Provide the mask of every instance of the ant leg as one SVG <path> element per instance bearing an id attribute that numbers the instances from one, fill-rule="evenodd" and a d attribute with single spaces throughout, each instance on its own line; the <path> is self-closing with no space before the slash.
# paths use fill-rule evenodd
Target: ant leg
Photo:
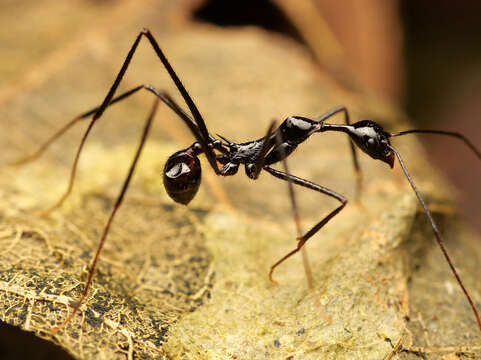
<path id="1" fill-rule="evenodd" d="M 297 248 L 288 253 L 273 265 L 271 267 L 269 274 L 269 279 L 274 282 L 272 275 L 275 268 L 287 259 L 299 251 L 310 238 L 320 230 L 323 226 L 343 209 L 347 203 L 347 199 L 341 195 L 329 189 L 309 181 L 274 169 L 268 166 L 264 166 L 264 169 L 272 175 L 282 180 L 288 181 L 293 183 L 313 190 L 332 197 L 341 202 L 341 205 L 332 211 L 325 217 L 315 225 L 305 234 L 299 237 L 298 240 Z"/>
<path id="2" fill-rule="evenodd" d="M 101 105 L 95 109 L 94 115 L 87 129 L 82 138 L 76 154 L 70 176 L 69 186 L 67 190 L 56 204 L 45 212 L 49 212 L 57 208 L 63 203 L 70 193 L 72 189 L 80 154 L 88 136 L 93 126 L 110 104 L 120 100 L 134 93 L 141 88 L 145 88 L 151 91 L 159 97 L 160 94 L 156 93 L 146 86 L 135 88 L 114 99 L 114 95 L 128 67 L 142 37 L 146 36 L 149 40 L 156 53 L 169 74 L 190 110 L 195 120 L 195 126 L 192 122 L 185 112 L 178 107 L 169 97 L 164 96 L 162 100 L 173 109 L 180 116 L 184 119 L 196 138 L 202 146 L 209 162 L 214 171 L 219 175 L 220 171 L 217 165 L 216 156 L 213 150 L 209 145 L 211 137 L 207 130 L 205 123 L 199 111 L 185 88 L 178 77 L 149 30 L 145 29 L 138 34 L 125 59 L 119 72 Z M 41 147 L 38 152 L 31 157 L 18 162 L 15 164 L 21 164 L 32 160 L 39 156 L 48 146 L 64 133 L 79 120 L 92 114 L 93 111 L 89 111 L 86 115 L 74 119 L 60 130 Z"/>
<path id="3" fill-rule="evenodd" d="M 158 106 L 159 99 L 156 99 L 145 125 L 140 142 L 133 160 L 130 167 L 126 178 L 105 226 L 101 239 L 91 265 L 89 271 L 88 278 L 83 292 L 81 297 L 75 306 L 73 311 L 60 326 L 52 329 L 52 332 L 56 332 L 65 326 L 73 317 L 80 307 L 86 297 L 91 284 L 96 265 L 110 228 L 116 213 L 122 202 L 129 185 L 137 164 L 139 158 L 151 127 L 152 122 Z"/>
<path id="4" fill-rule="evenodd" d="M 302 259 L 308 287 L 310 291 L 313 295 L 314 300 L 318 308 L 318 313 L 323 319 L 326 323 L 330 323 L 331 320 L 327 314 L 323 311 L 322 306 L 318 297 L 315 290 L 311 267 L 309 262 L 309 258 L 307 252 L 306 247 L 302 246 L 301 251 Z M 291 204 L 292 214 L 296 225 L 297 235 L 298 240 L 302 235 L 302 229 L 299 212 L 295 195 L 292 179 L 290 178 L 287 180 L 288 184 L 288 188 L 289 196 Z M 282 161 L 285 174 L 290 174 L 288 167 L 287 159 L 285 156 Z M 270 275 L 270 279 L 272 282 L 272 267 L 271 270 Z M 279 143 L 279 135 L 276 138 Z"/>
<path id="5" fill-rule="evenodd" d="M 112 99 L 108 106 L 110 106 L 134 94 L 139 90 L 144 89 L 152 93 L 172 109 L 186 123 L 196 139 L 198 140 L 200 136 L 199 128 L 196 123 L 166 92 L 158 90 L 152 86 L 147 84 L 143 84 L 125 92 L 118 96 Z M 37 149 L 34 153 L 24 157 L 14 162 L 7 164 L 7 166 L 19 166 L 33 161 L 40 157 L 52 144 L 78 122 L 85 119 L 98 112 L 101 106 L 98 106 L 74 118 L 55 133 Z M 210 142 L 216 139 L 209 137 Z"/>
<path id="6" fill-rule="evenodd" d="M 349 114 L 347 109 L 345 105 L 341 105 L 313 120 L 322 124 L 324 121 L 340 112 L 344 112 L 345 121 L 346 125 L 351 125 L 350 120 Z M 357 152 L 356 148 L 351 140 L 349 139 L 352 154 L 354 170 L 357 177 L 361 178 L 362 176 L 361 171 L 358 160 Z"/>
<path id="7" fill-rule="evenodd" d="M 85 119 L 94 114 L 98 111 L 99 107 L 95 108 L 75 117 L 55 133 L 37 149 L 34 153 L 24 157 L 14 162 L 7 164 L 7 166 L 19 166 L 33 161 L 40 157 L 50 146 L 52 144 L 78 122 Z M 136 92 L 144 86 L 141 85 L 128 91 L 115 98 L 110 102 L 109 106 L 115 103 L 120 101 Z"/>
<path id="8" fill-rule="evenodd" d="M 465 295 L 473 311 L 478 324 L 479 329 L 481 330 L 481 320 L 478 313 L 476 308 L 468 292 L 464 286 L 449 256 L 445 247 L 439 231 L 435 223 L 431 213 L 425 203 L 413 181 L 398 151 L 394 147 L 387 145 L 393 151 L 397 158 L 406 177 L 425 213 L 430 223 L 434 233 L 437 242 L 440 247 L 443 254 L 450 267 L 452 272 Z"/>
<path id="9" fill-rule="evenodd" d="M 356 201 L 359 201 L 359 197 L 362 189 L 362 175 L 358 159 L 357 151 L 355 146 L 351 139 L 348 139 L 350 145 L 352 156 L 354 169 L 354 173 L 356 177 L 356 196 L 355 194 Z M 341 105 L 313 120 L 322 124 L 326 120 L 331 117 L 341 112 L 345 113 L 344 114 L 345 125 L 351 125 L 350 120 L 349 114 L 347 109 L 345 105 Z"/>
<path id="10" fill-rule="evenodd" d="M 179 91 L 190 110 L 199 130 L 198 139 L 197 139 L 204 149 L 206 157 L 216 174 L 221 173 L 217 165 L 215 154 L 211 147 L 208 146 L 209 140 L 209 134 L 204 121 L 197 107 L 175 72 L 155 39 L 148 29 L 143 29 L 137 36 L 126 57 L 119 72 L 116 77 L 103 102 L 94 116 L 91 124 L 93 124 L 104 112 L 114 95 L 128 67 L 142 37 L 145 36 L 148 40 Z"/>
<path id="11" fill-rule="evenodd" d="M 302 229 L 301 225 L 299 212 L 295 195 L 293 184 L 290 178 L 287 180 L 288 184 L 288 189 L 292 212 L 297 232 L 297 238 L 300 238 L 302 234 Z M 311 269 L 308 256 L 305 247 L 301 247 L 301 253 L 308 287 L 312 291 L 314 291 L 314 283 Z M 282 161 L 285 174 L 290 174 L 286 157 Z"/>
<path id="12" fill-rule="evenodd" d="M 149 85 L 140 85 L 126 92 L 111 100 L 110 106 L 134 94 L 139 90 L 144 89 L 154 94 L 160 100 L 170 107 L 187 125 L 197 140 L 201 139 L 198 126 L 192 118 L 165 92 L 160 91 Z M 99 106 L 84 113 L 76 117 L 59 130 L 50 138 L 34 153 L 13 163 L 9 164 L 11 166 L 19 166 L 37 159 L 46 149 L 76 123 L 98 112 L 101 106 Z M 72 167 L 67 189 L 60 199 L 55 204 L 45 211 L 45 213 L 51 212 L 62 205 L 72 191 L 75 179 L 79 158 L 84 145 L 95 120 L 92 120 L 82 139 L 76 154 Z M 209 141 L 214 140 L 212 137 Z"/>
<path id="13" fill-rule="evenodd" d="M 288 181 L 288 191 L 291 207 L 293 217 L 296 227 L 297 237 L 299 238 L 302 234 L 302 229 L 299 212 L 296 199 L 292 182 L 289 178 Z M 305 247 L 302 247 L 301 252 L 304 270 L 305 272 L 307 284 L 310 291 L 314 293 L 314 283 L 311 269 L 307 252 Z M 288 167 L 287 158 L 285 155 L 285 151 L 283 151 L 282 142 L 282 137 L 280 132 L 276 132 L 275 137 L 276 142 L 280 149 L 283 167 L 285 173 L 290 174 Z M 326 321 L 328 316 L 325 316 Z"/>

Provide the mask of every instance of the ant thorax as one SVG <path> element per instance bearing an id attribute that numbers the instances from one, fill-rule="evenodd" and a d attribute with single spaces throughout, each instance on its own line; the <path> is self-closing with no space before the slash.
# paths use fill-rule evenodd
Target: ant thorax
<path id="1" fill-rule="evenodd" d="M 290 143 L 292 145 L 297 145 L 301 143 L 309 137 L 313 133 L 319 129 L 319 124 L 312 120 L 304 117 L 296 116 L 290 116 L 284 120 L 284 122 L 280 125 L 279 129 L 281 133 L 281 141 Z"/>

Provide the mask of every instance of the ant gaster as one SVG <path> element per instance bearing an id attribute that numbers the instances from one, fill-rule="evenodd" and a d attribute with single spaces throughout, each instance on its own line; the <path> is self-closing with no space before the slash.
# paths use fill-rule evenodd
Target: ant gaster
<path id="1" fill-rule="evenodd" d="M 356 146 L 372 158 L 383 161 L 392 168 L 396 158 L 419 201 L 431 225 L 437 241 L 457 281 L 468 300 L 481 332 L 481 321 L 475 306 L 457 273 L 455 268 L 445 248 L 439 231 L 430 212 L 411 178 L 400 154 L 390 143 L 390 138 L 415 133 L 441 134 L 456 137 L 465 142 L 481 161 L 481 152 L 465 137 L 460 133 L 432 130 L 410 130 L 397 133 L 386 132 L 381 126 L 369 119 L 350 124 L 347 108 L 340 106 L 314 119 L 298 116 L 290 116 L 283 121 L 277 129 L 273 121 L 265 136 L 259 139 L 238 144 L 230 141 L 220 135 L 216 138 L 208 132 L 205 122 L 198 109 L 149 30 L 145 29 L 139 33 L 128 54 L 113 84 L 101 105 L 75 118 L 68 123 L 42 145 L 37 152 L 15 163 L 19 165 L 36 159 L 57 139 L 76 123 L 93 115 L 88 127 L 82 138 L 73 163 L 68 188 L 62 197 L 49 211 L 60 206 L 72 190 L 80 154 L 93 126 L 108 107 L 143 89 L 155 94 L 156 100 L 145 125 L 140 142 L 126 178 L 105 226 L 100 242 L 90 268 L 87 281 L 82 295 L 71 313 L 61 325 L 52 330 L 57 331 L 68 323 L 77 311 L 87 295 L 93 276 L 98 258 L 116 213 L 121 204 L 133 174 L 151 126 L 159 101 L 163 102 L 175 112 L 189 128 L 196 140 L 192 145 L 171 155 L 165 165 L 163 173 L 164 185 L 168 194 L 174 201 L 186 205 L 195 197 L 201 182 L 201 166 L 198 156 L 204 154 L 215 173 L 221 176 L 231 176 L 237 173 L 240 165 L 244 165 L 246 175 L 253 180 L 257 179 L 262 170 L 284 181 L 310 189 L 337 199 L 341 204 L 316 224 L 306 233 L 298 238 L 297 247 L 272 265 L 269 274 L 271 281 L 274 269 L 285 260 L 299 251 L 308 240 L 345 207 L 347 198 L 325 187 L 271 167 L 272 165 L 284 160 L 303 142 L 313 134 L 331 131 L 346 133 L 349 137 L 355 173 L 360 174 Z M 149 85 L 140 85 L 116 97 L 114 95 L 128 67 L 140 41 L 145 35 L 173 81 L 188 107 L 192 116 L 188 114 L 164 92 L 160 91 Z M 344 113 L 345 125 L 325 123 L 327 119 L 338 113 Z M 294 199 L 291 191 L 291 200 L 294 205 Z"/>

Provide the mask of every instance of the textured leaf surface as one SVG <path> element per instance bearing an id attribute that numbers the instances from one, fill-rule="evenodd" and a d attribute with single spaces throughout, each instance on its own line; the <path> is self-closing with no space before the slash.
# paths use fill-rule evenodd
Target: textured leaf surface
<path id="1" fill-rule="evenodd" d="M 189 209 L 176 205 L 166 196 L 161 183 L 162 166 L 168 155 L 193 141 L 185 125 L 162 106 L 130 190 L 114 224 L 101 257 L 88 299 L 70 325 L 52 337 L 50 328 L 61 323 L 83 290 L 87 269 L 107 217 L 129 165 L 152 100 L 149 94 L 139 94 L 108 110 L 96 128 L 83 154 L 74 193 L 60 210 L 43 217 L 34 211 L 52 205 L 65 189 L 74 152 L 85 125 L 80 125 L 59 141 L 38 161 L 17 169 L 3 168 L 0 174 L 0 277 L 1 319 L 57 343 L 78 359 L 147 358 L 229 358 L 358 359 L 417 358 L 416 353 L 400 351 L 421 346 L 429 358 L 463 351 L 470 356 L 479 352 L 480 336 L 468 305 L 443 259 L 425 219 L 398 168 L 393 171 L 361 155 L 364 183 L 360 204 L 353 201 L 355 184 L 347 139 L 339 134 L 314 136 L 290 158 L 290 172 L 340 192 L 351 201 L 346 208 L 307 244 L 316 286 L 314 294 L 307 289 L 300 257 L 288 260 L 274 275 L 280 285 L 269 283 L 267 275 L 270 265 L 297 245 L 286 185 L 265 173 L 254 183 L 240 173 L 236 178 L 216 178 L 205 161 L 203 186 Z M 398 114 L 374 99 L 344 91 L 316 67 L 305 48 L 285 38 L 250 27 L 226 30 L 187 21 L 188 3 L 163 1 L 71 2 L 63 4 L 53 1 L 27 5 L 7 1 L 0 19 L 7 30 L 0 33 L 1 44 L 9 51 L 0 64 L 2 119 L 0 127 L 3 164 L 33 151 L 51 134 L 72 117 L 100 103 L 139 29 L 150 27 L 204 115 L 210 131 L 240 142 L 263 136 L 270 121 L 292 115 L 314 117 L 341 103 L 350 107 L 352 119 L 373 118 L 392 131 L 407 127 L 397 122 Z M 480 252 L 473 236 L 456 218 L 440 182 L 422 159 L 422 150 L 412 137 L 395 141 L 440 223 L 450 251 L 478 307 L 481 299 L 479 278 Z M 142 43 L 122 85 L 124 90 L 145 82 L 166 90 L 181 100 L 147 42 Z M 297 191 L 305 230 L 337 205 L 334 200 L 305 190 Z"/>

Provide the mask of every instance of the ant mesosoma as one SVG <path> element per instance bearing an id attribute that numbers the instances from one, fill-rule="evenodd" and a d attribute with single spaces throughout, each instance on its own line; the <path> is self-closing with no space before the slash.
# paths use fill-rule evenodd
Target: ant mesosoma
<path id="1" fill-rule="evenodd" d="M 369 120 L 364 120 L 350 124 L 347 108 L 340 106 L 314 119 L 298 116 L 289 116 L 276 129 L 273 121 L 265 136 L 259 139 L 242 143 L 235 143 L 218 134 L 219 140 L 210 134 L 197 107 L 170 64 L 150 31 L 145 29 L 139 33 L 131 47 L 113 84 L 101 105 L 73 119 L 43 144 L 36 153 L 15 163 L 19 165 L 36 159 L 57 139 L 78 121 L 93 116 L 80 142 L 71 171 L 69 185 L 63 196 L 49 211 L 60 206 L 72 190 L 80 154 L 93 126 L 102 115 L 107 107 L 124 99 L 142 89 L 149 91 L 156 96 L 156 100 L 145 124 L 140 142 L 126 178 L 105 226 L 101 239 L 89 270 L 88 277 L 83 293 L 73 311 L 55 331 L 66 325 L 77 311 L 84 300 L 91 284 L 97 261 L 116 213 L 121 204 L 130 182 L 151 126 L 159 101 L 163 102 L 175 112 L 189 128 L 196 140 L 192 145 L 171 155 L 165 165 L 163 172 L 164 186 L 168 194 L 174 201 L 186 205 L 193 199 L 199 188 L 201 180 L 201 166 L 198 156 L 204 154 L 215 173 L 221 176 L 231 176 L 237 173 L 241 164 L 245 166 L 245 173 L 251 179 L 255 181 L 263 170 L 277 178 L 299 186 L 304 187 L 329 196 L 339 201 L 340 205 L 312 227 L 308 232 L 298 238 L 297 247 L 271 266 L 269 276 L 271 282 L 273 272 L 276 267 L 300 250 L 306 242 L 346 206 L 347 198 L 325 187 L 282 171 L 274 169 L 271 165 L 285 160 L 297 147 L 314 133 L 332 131 L 345 133 L 349 136 L 355 172 L 360 175 L 356 146 L 374 159 L 383 161 L 393 168 L 396 157 L 432 227 L 436 239 L 446 260 L 471 307 L 481 332 L 481 321 L 475 306 L 468 292 L 465 288 L 445 248 L 439 231 L 431 213 L 416 187 L 399 152 L 390 144 L 390 138 L 415 133 L 441 134 L 460 138 L 481 160 L 481 153 L 466 137 L 459 133 L 434 130 L 411 130 L 394 133 L 387 132 L 378 124 Z M 116 97 L 114 95 L 128 67 L 142 37 L 146 37 L 181 94 L 191 113 L 192 117 L 188 114 L 167 94 L 149 85 L 140 85 Z M 325 123 L 327 119 L 338 113 L 344 113 L 345 124 L 341 125 Z M 291 191 L 291 200 L 294 206 L 294 199 Z"/>

